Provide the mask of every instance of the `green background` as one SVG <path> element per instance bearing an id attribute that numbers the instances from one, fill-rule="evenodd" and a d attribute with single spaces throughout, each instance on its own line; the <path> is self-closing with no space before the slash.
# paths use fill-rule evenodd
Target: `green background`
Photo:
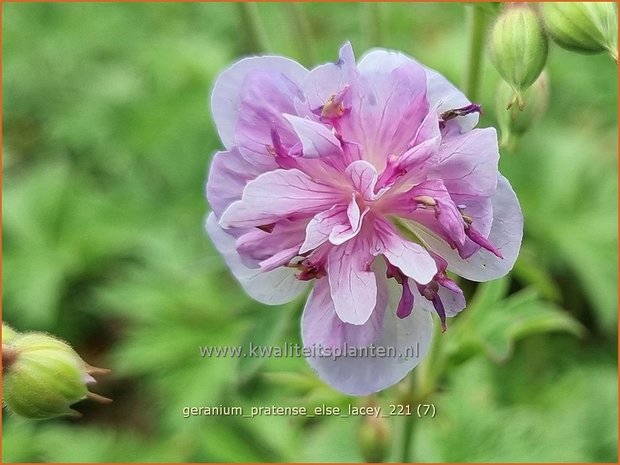
<path id="1" fill-rule="evenodd" d="M 466 64 L 466 10 L 473 7 L 461 4 L 336 4 L 237 4 L 3 4 L 3 319 L 19 330 L 46 330 L 69 341 L 89 363 L 114 370 L 93 389 L 115 400 L 108 407 L 85 401 L 77 405 L 84 418 L 34 422 L 3 414 L 3 461 L 362 461 L 359 428 L 375 428 L 360 418 L 232 417 L 182 417 L 183 406 L 251 405 L 387 405 L 398 400 L 408 385 L 397 386 L 369 399 L 348 398 L 324 386 L 302 359 L 202 359 L 198 345 L 278 344 L 299 342 L 299 321 L 303 299 L 281 307 L 264 307 L 250 300 L 232 278 L 202 229 L 208 207 L 202 192 L 211 154 L 221 146 L 209 115 L 208 98 L 214 77 L 239 56 L 262 50 L 294 58 L 309 66 L 336 59 L 339 45 L 350 39 L 358 55 L 374 45 L 403 50 L 460 85 Z M 516 153 L 502 152 L 501 171 L 512 181 L 526 216 L 523 250 L 512 277 L 483 285 L 463 284 L 471 304 L 440 338 L 443 362 L 431 400 L 437 411 L 435 418 L 415 418 L 411 461 L 617 461 L 617 70 L 608 56 L 572 54 L 552 45 L 548 65 L 551 83 L 550 109 L 543 120 L 524 136 Z M 486 110 L 480 126 L 496 125 L 494 94 L 498 76 L 485 56 L 479 101 Z M 386 460 L 399 460 L 404 418 L 390 418 L 380 427 L 388 431 Z M 261 40 L 247 34 L 247 20 L 256 12 L 263 25 Z M 490 22 L 498 9 L 489 4 L 483 8 Z"/>

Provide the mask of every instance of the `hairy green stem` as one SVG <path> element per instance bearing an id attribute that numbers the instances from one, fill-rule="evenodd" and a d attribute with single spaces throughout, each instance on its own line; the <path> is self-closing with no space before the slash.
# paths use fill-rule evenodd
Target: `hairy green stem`
<path id="1" fill-rule="evenodd" d="M 487 26 L 487 21 L 485 11 L 478 5 L 467 5 L 467 20 L 468 48 L 466 58 L 466 65 L 463 85 L 463 89 L 467 97 L 472 101 L 476 101 L 478 97 L 482 64 L 483 53 Z"/>

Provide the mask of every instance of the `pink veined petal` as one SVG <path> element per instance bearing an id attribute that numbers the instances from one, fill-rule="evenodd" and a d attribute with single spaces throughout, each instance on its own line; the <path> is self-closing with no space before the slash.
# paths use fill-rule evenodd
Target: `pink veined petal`
<path id="1" fill-rule="evenodd" d="M 263 272 L 258 269 L 250 269 L 242 263 L 235 246 L 235 238 L 221 228 L 214 213 L 209 213 L 206 224 L 206 229 L 216 248 L 223 257 L 235 277 L 250 297 L 262 303 L 270 305 L 279 305 L 289 302 L 300 295 L 308 287 L 308 282 L 296 280 L 293 268 L 281 268 L 268 272 Z"/>
<path id="2" fill-rule="evenodd" d="M 378 280 L 377 301 L 370 318 L 363 325 L 355 325 L 342 322 L 335 312 L 334 304 L 331 296 L 329 283 L 327 279 L 320 279 L 315 282 L 314 287 L 306 303 L 301 321 L 303 347 L 310 347 L 318 351 L 320 347 L 327 348 L 343 348 L 345 344 L 350 347 L 364 347 L 374 342 L 381 330 L 384 314 L 388 303 L 387 292 L 387 283 L 383 280 Z"/>
<path id="3" fill-rule="evenodd" d="M 396 196 L 392 201 L 393 205 L 391 211 L 396 215 L 415 220 L 420 222 L 435 230 L 439 229 L 449 240 L 451 244 L 463 245 L 466 239 L 465 228 L 465 222 L 461 214 L 441 180 L 437 179 L 433 179 L 422 182 L 407 192 Z M 434 203 L 436 205 L 425 205 L 424 202 Z"/>
<path id="4" fill-rule="evenodd" d="M 385 167 L 387 155 L 399 155 L 406 150 L 428 112 L 428 105 L 426 99 L 426 80 L 424 70 L 415 62 L 407 62 L 396 68 L 389 70 L 379 68 L 368 70 L 360 70 L 361 74 L 356 86 L 352 90 L 352 102 L 351 111 L 340 118 L 338 128 L 344 140 L 359 143 L 363 150 L 363 159 L 374 165 L 379 172 Z"/>
<path id="5" fill-rule="evenodd" d="M 273 56 L 243 58 L 221 73 L 215 82 L 211 99 L 211 109 L 217 130 L 225 147 L 230 148 L 236 144 L 235 129 L 239 115 L 239 106 L 241 99 L 241 89 L 247 75 L 258 70 L 272 73 L 278 78 L 285 78 L 296 83 L 301 83 L 308 73 L 306 69 L 295 61 L 286 58 Z"/>
<path id="6" fill-rule="evenodd" d="M 434 251 L 444 258 L 449 264 L 449 270 L 469 280 L 481 282 L 500 278 L 508 273 L 513 267 L 519 252 L 523 233 L 523 217 L 519 203 L 514 192 L 507 179 L 500 175 L 498 179 L 497 191 L 492 198 L 493 221 L 488 239 L 501 253 L 504 258 L 500 259 L 488 251 L 482 248 L 468 259 L 463 259 L 444 242 L 425 230 L 415 230 L 416 234 Z"/>
<path id="7" fill-rule="evenodd" d="M 466 306 L 466 301 L 462 291 L 463 290 L 447 288 L 440 285 L 438 293 L 439 297 L 442 301 L 444 310 L 447 317 L 452 317 L 462 311 Z M 435 309 L 432 302 L 420 294 L 416 286 L 411 286 L 412 293 L 414 294 L 415 310 L 424 310 L 431 313 L 435 313 Z"/>
<path id="8" fill-rule="evenodd" d="M 304 254 L 314 249 L 327 241 L 334 227 L 347 221 L 346 212 L 346 208 L 341 205 L 335 205 L 329 209 L 314 216 L 310 221 L 306 229 L 306 238 L 300 249 L 300 254 Z"/>
<path id="9" fill-rule="evenodd" d="M 471 103 L 464 94 L 460 91 L 443 76 L 437 72 L 421 64 L 426 74 L 427 98 L 430 107 L 438 115 L 448 110 L 465 107 Z M 419 64 L 416 60 L 400 52 L 381 49 L 373 49 L 363 55 L 359 64 L 360 71 L 381 68 L 387 70 L 396 68 L 406 62 L 412 62 Z M 451 133 L 454 129 L 462 133 L 469 131 L 477 125 L 479 118 L 477 112 L 466 116 L 457 118 L 447 122 L 446 129 Z"/>
<path id="10" fill-rule="evenodd" d="M 235 127 L 236 142 L 242 155 L 251 161 L 275 168 L 275 163 L 273 151 L 275 149 L 274 134 L 278 139 L 278 143 L 287 151 L 299 143 L 299 139 L 283 115 L 287 113 L 295 113 L 294 99 L 301 92 L 297 84 L 285 76 L 263 71 L 249 72 L 241 88 L 241 99 L 238 105 L 239 111 L 238 117 Z"/>
<path id="11" fill-rule="evenodd" d="M 492 199 L 490 197 L 462 194 L 452 194 L 451 196 L 454 202 L 459 208 L 462 214 L 467 216 L 472 222 L 472 226 L 485 237 L 489 236 L 493 219 Z M 467 240 L 464 245 L 460 247 L 459 254 L 464 258 L 468 258 L 480 249 L 480 246 L 472 241 Z"/>
<path id="12" fill-rule="evenodd" d="M 386 354 L 393 352 L 394 356 L 360 356 L 334 358 L 330 357 L 311 357 L 307 358 L 309 364 L 327 384 L 347 394 L 358 396 L 368 395 L 382 390 L 399 382 L 418 364 L 428 351 L 432 335 L 432 316 L 427 312 L 414 310 L 407 318 L 401 319 L 397 317 L 395 309 L 400 296 L 400 287 L 392 280 L 388 280 L 390 304 L 383 318 L 381 330 L 373 344 L 375 348 L 379 347 Z"/>
<path id="13" fill-rule="evenodd" d="M 483 129 L 475 129 L 467 133 L 448 137 L 443 139 L 436 157 L 429 161 L 429 168 L 426 172 L 430 178 L 440 178 L 446 187 L 450 194 L 464 194 L 490 197 L 496 191 L 499 155 L 497 138 L 497 134 L 494 128 L 485 128 Z"/>
<path id="14" fill-rule="evenodd" d="M 375 187 L 377 183 L 378 177 L 377 171 L 372 164 L 364 160 L 356 160 L 349 165 L 346 170 L 346 173 L 349 177 L 355 190 L 361 194 L 366 201 L 375 200 L 378 196 L 375 192 Z"/>
<path id="15" fill-rule="evenodd" d="M 334 63 L 329 63 L 322 65 L 316 67 L 309 72 L 302 83 L 302 88 L 306 99 L 303 105 L 303 111 L 298 104 L 299 113 L 310 114 L 323 106 L 333 96 L 341 92 L 346 85 L 350 85 L 356 79 L 358 74 L 355 62 L 355 58 L 351 44 L 348 42 L 341 47 L 338 61 Z"/>
<path id="16" fill-rule="evenodd" d="M 448 80 L 438 72 L 429 68 L 425 67 L 427 78 L 427 96 L 429 103 L 439 115 L 446 111 L 465 107 L 473 103 Z M 475 128 L 479 120 L 479 113 L 472 113 L 465 116 L 459 117 L 449 121 L 446 124 L 446 132 L 454 132 L 465 133 Z"/>
<path id="17" fill-rule="evenodd" d="M 374 258 L 368 251 L 365 238 L 359 235 L 344 244 L 331 250 L 328 255 L 327 264 L 327 271 L 332 297 L 337 315 L 343 322 L 358 325 L 364 324 L 369 318 L 376 304 L 377 292 L 376 275 L 370 270 Z"/>
<path id="18" fill-rule="evenodd" d="M 341 191 L 331 186 L 318 183 L 298 169 L 284 170 L 280 169 L 262 174 L 254 180 L 248 183 L 243 193 L 242 199 L 232 204 L 222 215 L 220 219 L 220 225 L 226 229 L 232 227 L 255 227 L 273 223 L 293 215 L 313 215 L 319 211 L 326 210 L 335 204 L 342 202 L 343 196 Z"/>
<path id="19" fill-rule="evenodd" d="M 429 282 L 437 272 L 437 267 L 435 262 L 425 248 L 418 244 L 403 239 L 396 231 L 392 225 L 383 220 L 376 220 L 375 225 L 379 244 L 377 248 L 386 258 L 391 264 L 397 267 L 405 274 L 419 283 L 425 284 Z"/>
<path id="20" fill-rule="evenodd" d="M 248 162 L 242 157 L 237 149 L 234 148 L 229 151 L 216 152 L 212 160 L 206 188 L 207 198 L 211 207 L 215 214 L 219 217 L 228 206 L 241 198 L 243 190 L 248 182 L 261 174 L 262 170 Z"/>
<path id="21" fill-rule="evenodd" d="M 284 116 L 290 123 L 301 141 L 304 158 L 343 157 L 344 155 L 340 143 L 333 133 L 322 124 L 317 122 L 302 118 L 293 115 L 285 114 Z"/>
<path id="22" fill-rule="evenodd" d="M 275 224 L 270 232 L 257 228 L 253 228 L 246 232 L 237 239 L 236 246 L 237 250 L 245 264 L 252 268 L 257 268 L 261 262 L 264 262 L 273 257 L 284 249 L 291 250 L 292 256 L 297 255 L 300 245 L 304 242 L 305 232 L 308 221 L 304 220 L 291 221 L 289 220 L 282 220 Z"/>
<path id="23" fill-rule="evenodd" d="M 340 245 L 353 238 L 359 233 L 361 228 L 363 219 L 369 211 L 368 207 L 361 211 L 356 201 L 354 193 L 345 213 L 348 220 L 348 223 L 342 223 L 335 226 L 332 230 L 329 236 L 329 241 L 335 245 Z"/>

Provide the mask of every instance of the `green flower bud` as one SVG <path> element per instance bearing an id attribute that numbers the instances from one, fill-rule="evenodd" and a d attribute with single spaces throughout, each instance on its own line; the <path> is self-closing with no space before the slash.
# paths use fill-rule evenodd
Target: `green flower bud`
<path id="1" fill-rule="evenodd" d="M 577 2 L 553 3 L 544 3 L 541 7 L 546 28 L 554 41 L 563 48 L 583 53 L 597 53 L 607 50 L 617 63 L 617 15 L 613 2 Z"/>
<path id="2" fill-rule="evenodd" d="M 18 332 L 16 331 L 8 325 L 4 323 L 2 323 L 2 343 L 5 344 L 10 343 L 18 334 Z"/>
<path id="3" fill-rule="evenodd" d="M 377 463 L 384 462 L 390 450 L 392 437 L 390 428 L 385 418 L 381 417 L 374 417 L 364 417 L 361 422 L 359 432 L 359 438 L 360 450 L 365 462 L 372 463 Z"/>
<path id="4" fill-rule="evenodd" d="M 501 146 L 510 150 L 515 150 L 518 139 L 541 119 L 547 109 L 549 100 L 549 80 L 547 72 L 543 71 L 537 80 L 524 92 L 523 97 L 525 103 L 525 107 L 522 111 L 516 106 L 508 107 L 514 96 L 514 91 L 509 85 L 502 81 L 498 83 L 496 98 L 496 106 L 497 116 L 501 133 Z"/>
<path id="5" fill-rule="evenodd" d="M 490 55 L 493 63 L 500 75 L 514 90 L 514 99 L 510 103 L 511 107 L 516 101 L 520 108 L 524 108 L 523 92 L 533 84 L 542 71 L 547 60 L 548 42 L 541 23 L 535 11 L 528 4 L 508 4 L 492 28 L 490 44 Z"/>
<path id="6" fill-rule="evenodd" d="M 110 401 L 88 391 L 87 384 L 96 382 L 91 374 L 104 373 L 108 370 L 88 366 L 68 344 L 51 336 L 40 333 L 18 334 L 9 344 L 3 344 L 3 362 L 6 357 L 6 352 L 12 354 L 12 361 L 5 369 L 3 375 L 3 385 L 4 403 L 14 413 L 32 419 L 46 419 L 64 415 L 80 415 L 69 406 L 87 397 L 102 401 Z"/>

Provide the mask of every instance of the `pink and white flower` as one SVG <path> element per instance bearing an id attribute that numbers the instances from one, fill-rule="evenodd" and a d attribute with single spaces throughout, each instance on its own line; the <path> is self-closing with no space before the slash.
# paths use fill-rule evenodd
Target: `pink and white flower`
<path id="1" fill-rule="evenodd" d="M 350 43 L 341 47 L 339 60 L 308 70 L 290 59 L 272 56 L 244 58 L 220 74 L 212 94 L 212 113 L 225 150 L 214 155 L 207 185 L 207 196 L 212 209 L 207 221 L 208 234 L 247 293 L 260 302 L 276 305 L 290 301 L 312 286 L 301 321 L 303 344 L 316 348 L 309 364 L 332 386 L 351 395 L 366 395 L 397 383 L 416 365 L 428 350 L 432 332 L 432 312 L 437 313 L 442 324 L 465 307 L 463 292 L 445 271 L 476 281 L 496 279 L 511 271 L 521 244 L 523 220 L 519 204 L 510 184 L 498 171 L 497 133 L 494 128 L 476 128 L 480 106 L 473 104 L 441 75 L 400 53 L 379 49 L 370 51 L 356 64 Z M 323 357 L 316 355 L 316 349 L 382 347 L 396 356 Z"/>

